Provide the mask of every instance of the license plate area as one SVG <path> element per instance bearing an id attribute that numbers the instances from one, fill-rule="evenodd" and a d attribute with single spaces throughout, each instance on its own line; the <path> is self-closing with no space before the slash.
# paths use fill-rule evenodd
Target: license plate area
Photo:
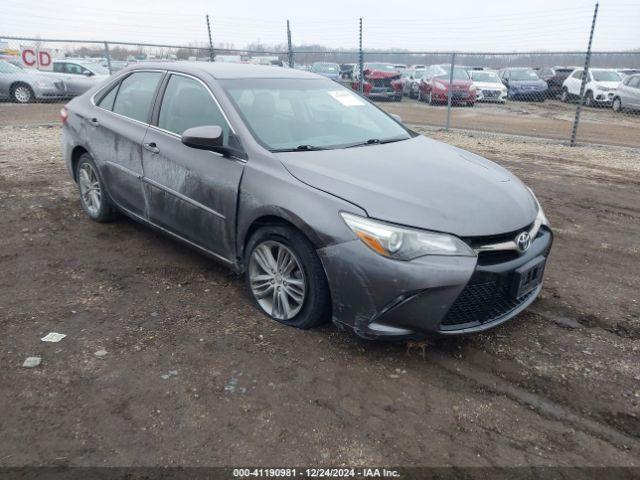
<path id="1" fill-rule="evenodd" d="M 546 257 L 542 256 L 536 258 L 516 269 L 514 273 L 513 290 L 513 294 L 517 299 L 529 293 L 539 286 L 542 281 L 543 276 L 546 263 Z"/>

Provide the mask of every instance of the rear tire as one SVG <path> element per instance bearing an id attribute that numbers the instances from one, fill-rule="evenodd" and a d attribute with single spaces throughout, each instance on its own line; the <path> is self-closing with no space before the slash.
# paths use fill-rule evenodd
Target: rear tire
<path id="1" fill-rule="evenodd" d="M 307 330 L 320 325 L 330 320 L 331 311 L 330 292 L 325 273 L 314 247 L 302 233 L 292 226 L 263 226 L 251 236 L 245 251 L 245 283 L 250 296 L 257 308 L 269 317 L 285 325 Z M 292 258 L 294 262 L 289 262 L 287 258 Z"/>
<path id="2" fill-rule="evenodd" d="M 89 153 L 83 153 L 80 157 L 76 166 L 76 176 L 81 203 L 85 212 L 92 220 L 100 223 L 104 223 L 112 221 L 116 219 L 118 215 L 107 193 L 94 161 Z"/>
<path id="3" fill-rule="evenodd" d="M 30 86 L 24 83 L 18 83 L 12 87 L 11 92 L 11 97 L 14 102 L 24 104 L 33 102 L 35 98 L 34 92 Z"/>

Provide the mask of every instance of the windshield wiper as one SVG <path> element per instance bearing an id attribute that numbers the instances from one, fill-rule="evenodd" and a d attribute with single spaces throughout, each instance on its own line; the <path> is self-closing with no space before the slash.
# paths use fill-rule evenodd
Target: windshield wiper
<path id="1" fill-rule="evenodd" d="M 304 144 L 298 146 L 294 148 L 290 148 L 278 149 L 270 150 L 273 152 L 285 152 L 306 151 L 310 151 L 327 150 L 327 148 L 323 147 L 316 146 L 312 145 Z"/>
<path id="2" fill-rule="evenodd" d="M 383 140 L 377 139 L 370 139 L 364 142 L 361 142 L 349 145 L 343 148 L 350 148 L 370 145 L 374 145 L 390 143 L 409 139 L 408 138 L 402 137 L 392 137 L 394 138 L 382 139 Z"/>

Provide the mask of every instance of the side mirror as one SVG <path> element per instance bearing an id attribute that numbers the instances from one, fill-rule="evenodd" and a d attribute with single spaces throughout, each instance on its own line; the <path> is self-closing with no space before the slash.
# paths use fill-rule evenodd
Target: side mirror
<path id="1" fill-rule="evenodd" d="M 390 116 L 399 123 L 402 123 L 402 119 L 399 115 L 391 113 Z"/>
<path id="2" fill-rule="evenodd" d="M 204 126 L 193 127 L 184 131 L 181 137 L 181 140 L 183 144 L 189 147 L 199 149 L 216 151 L 223 146 L 223 132 L 221 127 L 216 125 L 208 125 Z"/>
<path id="3" fill-rule="evenodd" d="M 215 152 L 227 157 L 235 157 L 247 160 L 247 155 L 242 149 L 239 143 L 236 140 L 237 148 L 229 146 L 223 146 L 224 138 L 222 128 L 216 125 L 208 125 L 189 128 L 184 131 L 181 137 L 181 142 L 185 145 L 192 148 L 211 151 Z M 235 138 L 234 136 L 230 134 L 230 143 Z"/>
<path id="4" fill-rule="evenodd" d="M 89 71 L 84 71 L 83 74 L 84 75 L 88 77 L 90 77 L 94 75 L 93 72 Z"/>

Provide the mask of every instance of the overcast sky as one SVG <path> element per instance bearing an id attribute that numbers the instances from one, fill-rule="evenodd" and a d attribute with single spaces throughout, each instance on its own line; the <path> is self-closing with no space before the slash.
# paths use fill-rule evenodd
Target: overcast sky
<path id="1" fill-rule="evenodd" d="M 257 40 L 270 45 L 286 43 L 285 22 L 290 18 L 294 45 L 321 44 L 330 47 L 356 47 L 358 39 L 358 17 L 364 18 L 364 48 L 403 48 L 426 51 L 484 51 L 585 50 L 594 3 L 586 0 L 540 0 L 536 1 L 492 0 L 366 1 L 324 0 L 320 1 L 298 0 L 110 0 L 99 2 L 84 0 L 2 0 L 0 11 L 0 35 L 35 36 L 42 38 L 70 38 L 167 43 L 180 45 L 207 41 L 204 14 L 210 14 L 213 24 L 214 44 L 231 45 L 239 49 Z M 601 2 L 594 42 L 594 50 L 623 50 L 640 48 L 640 0 L 605 0 Z"/>

